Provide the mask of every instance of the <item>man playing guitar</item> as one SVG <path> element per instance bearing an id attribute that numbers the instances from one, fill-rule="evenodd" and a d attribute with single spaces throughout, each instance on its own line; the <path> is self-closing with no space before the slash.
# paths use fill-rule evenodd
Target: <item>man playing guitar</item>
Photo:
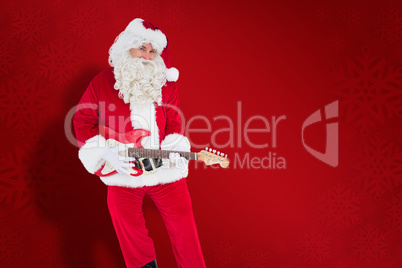
<path id="1" fill-rule="evenodd" d="M 142 210 L 143 198 L 146 193 L 150 196 L 162 216 L 169 234 L 178 266 L 196 268 L 205 266 L 194 219 L 190 197 L 186 182 L 188 171 L 188 161 L 185 152 L 190 152 L 190 143 L 183 133 L 178 107 L 179 103 L 179 96 L 175 81 L 178 77 L 178 70 L 170 67 L 167 38 L 159 29 L 149 22 L 135 18 L 116 39 L 109 51 L 109 62 L 112 67 L 98 74 L 90 83 L 81 99 L 74 117 L 74 125 L 79 147 L 79 157 L 88 172 L 99 175 L 108 188 L 108 207 L 127 267 L 156 267 L 156 255 L 153 241 L 148 235 Z M 157 155 L 139 155 L 140 150 L 147 150 Z"/>

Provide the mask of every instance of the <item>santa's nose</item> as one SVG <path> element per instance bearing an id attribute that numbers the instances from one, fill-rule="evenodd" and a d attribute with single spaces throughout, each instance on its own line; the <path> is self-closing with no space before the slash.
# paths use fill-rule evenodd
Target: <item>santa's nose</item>
<path id="1" fill-rule="evenodd" d="M 150 53 L 144 52 L 142 54 L 142 58 L 147 60 L 151 60 L 151 56 Z"/>

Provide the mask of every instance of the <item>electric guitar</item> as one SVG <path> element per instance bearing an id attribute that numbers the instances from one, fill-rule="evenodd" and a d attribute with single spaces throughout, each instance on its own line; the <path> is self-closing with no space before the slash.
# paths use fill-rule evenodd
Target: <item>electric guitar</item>
<path id="1" fill-rule="evenodd" d="M 229 166 L 229 161 L 226 155 L 218 151 L 211 149 L 201 150 L 199 153 L 191 152 L 163 150 L 149 149 L 144 149 L 141 144 L 141 139 L 144 137 L 149 136 L 151 132 L 145 129 L 137 129 L 124 133 L 120 133 L 104 125 L 99 125 L 99 133 L 105 138 L 109 147 L 122 146 L 128 147 L 128 150 L 122 151 L 120 156 L 127 156 L 136 158 L 136 166 L 127 169 L 129 170 L 131 176 L 138 176 L 143 174 L 148 175 L 156 172 L 156 168 L 161 164 L 161 159 L 169 159 L 169 153 L 179 153 L 180 155 L 188 160 L 197 160 L 202 161 L 207 165 L 219 164 L 221 167 L 225 168 Z M 95 172 L 96 175 L 103 177 L 118 173 L 110 163 L 106 162 L 100 169 Z M 147 161 L 148 167 L 145 166 L 145 161 Z M 153 160 L 157 159 L 157 163 Z"/>

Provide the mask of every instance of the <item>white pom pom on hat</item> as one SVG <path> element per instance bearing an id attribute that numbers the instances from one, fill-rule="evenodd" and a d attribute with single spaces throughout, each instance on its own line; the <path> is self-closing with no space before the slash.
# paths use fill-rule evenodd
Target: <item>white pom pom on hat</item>
<path id="1" fill-rule="evenodd" d="M 166 77 L 167 81 L 173 82 L 177 81 L 179 76 L 179 72 L 176 68 L 172 67 L 170 63 L 170 59 L 168 49 L 168 40 L 163 32 L 155 26 L 149 21 L 145 21 L 139 18 L 137 18 L 129 23 L 124 32 L 128 34 L 134 35 L 136 40 L 141 40 L 147 43 L 151 43 L 163 59 L 167 69 L 166 72 Z"/>
<path id="2" fill-rule="evenodd" d="M 169 81 L 173 81 L 173 82 L 178 80 L 179 74 L 179 70 L 174 67 L 172 67 L 166 70 L 166 79 Z"/>

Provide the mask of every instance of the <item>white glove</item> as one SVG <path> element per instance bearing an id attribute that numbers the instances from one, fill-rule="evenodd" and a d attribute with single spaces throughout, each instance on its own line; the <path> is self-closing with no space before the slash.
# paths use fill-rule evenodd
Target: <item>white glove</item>
<path id="1" fill-rule="evenodd" d="M 134 163 L 129 163 L 129 161 L 133 161 L 136 159 L 132 157 L 127 157 L 119 155 L 119 152 L 124 152 L 128 149 L 127 148 L 123 146 L 118 146 L 110 148 L 109 148 L 105 151 L 103 155 L 103 159 L 104 159 L 111 164 L 118 173 L 130 175 L 130 171 L 126 168 L 134 167 Z"/>
<path id="2" fill-rule="evenodd" d="M 178 168 L 183 169 L 187 168 L 188 164 L 189 161 L 185 158 L 180 156 L 180 154 L 178 153 L 170 153 L 169 155 L 169 159 L 170 163 L 174 164 Z M 177 146 L 173 148 L 172 151 L 184 151 L 188 152 L 189 151 L 188 148 L 181 146 Z"/>

